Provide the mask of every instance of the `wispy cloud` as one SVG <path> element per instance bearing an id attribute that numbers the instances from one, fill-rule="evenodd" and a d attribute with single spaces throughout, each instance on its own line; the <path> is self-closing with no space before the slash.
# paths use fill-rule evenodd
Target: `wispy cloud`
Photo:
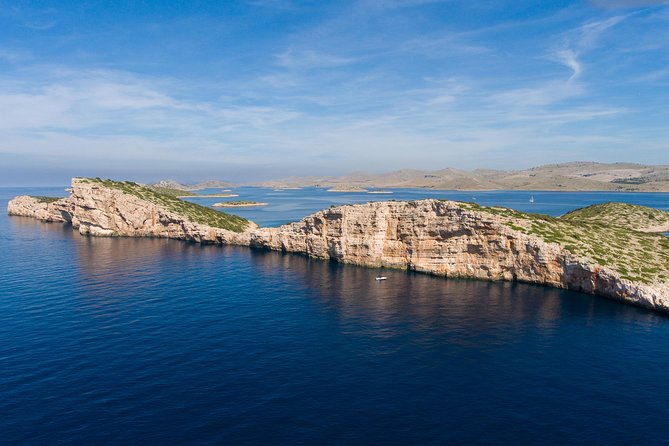
<path id="1" fill-rule="evenodd" d="M 625 19 L 625 16 L 616 16 L 604 20 L 588 22 L 576 28 L 569 31 L 562 37 L 562 41 L 559 48 L 551 51 L 550 56 L 555 60 L 569 68 L 572 72 L 569 81 L 573 81 L 579 78 L 583 71 L 583 64 L 581 60 L 582 56 L 596 47 L 599 39 L 602 34 Z"/>
<path id="2" fill-rule="evenodd" d="M 344 172 L 352 168 L 384 170 L 400 167 L 503 167 L 564 159 L 576 154 L 624 153 L 625 143 L 666 159 L 666 94 L 662 88 L 667 76 L 661 53 L 669 42 L 660 8 L 651 12 L 609 13 L 580 4 L 535 18 L 513 13 L 512 1 L 503 21 L 495 8 L 452 0 L 444 2 L 454 15 L 434 15 L 438 2 L 417 0 L 384 2 L 363 0 L 330 4 L 327 8 L 285 0 L 258 0 L 238 5 L 239 23 L 229 23 L 229 17 L 209 17 L 208 30 L 221 28 L 214 39 L 208 31 L 176 36 L 163 31 L 153 44 L 145 33 L 131 49 L 107 42 L 116 35 L 108 30 L 91 45 L 81 35 L 62 35 L 53 46 L 38 33 L 22 31 L 27 12 L 16 19 L 20 24 L 10 31 L 36 39 L 30 47 L 0 34 L 0 110 L 9 110 L 0 121 L 0 156 L 60 156 L 75 165 L 104 166 L 131 160 L 138 166 L 181 166 L 184 159 L 202 168 L 236 166 L 233 172 L 249 172 L 237 167 L 274 165 L 279 177 L 305 168 L 318 173 Z M 178 18 L 180 30 L 198 22 L 196 15 Z M 281 16 L 274 30 L 256 17 Z M 130 26 L 121 43 L 127 44 L 134 35 Z M 160 29 L 175 30 L 167 23 L 158 23 Z M 163 57 L 149 57 L 164 50 Z M 59 24 L 67 19 L 56 14 Z"/>
<path id="3" fill-rule="evenodd" d="M 580 62 L 577 58 L 576 52 L 572 49 L 569 48 L 561 50 L 555 52 L 555 56 L 557 60 L 572 70 L 572 74 L 569 79 L 570 81 L 574 80 L 578 78 L 582 72 L 582 67 Z"/>
<path id="4" fill-rule="evenodd" d="M 0 61 L 4 61 L 13 64 L 31 59 L 31 55 L 24 51 L 14 51 L 6 49 L 0 48 Z"/>
<path id="5" fill-rule="evenodd" d="M 293 68 L 308 69 L 336 67 L 353 63 L 355 59 L 309 49 L 303 50 L 291 49 L 276 55 L 277 65 L 287 68 Z"/>

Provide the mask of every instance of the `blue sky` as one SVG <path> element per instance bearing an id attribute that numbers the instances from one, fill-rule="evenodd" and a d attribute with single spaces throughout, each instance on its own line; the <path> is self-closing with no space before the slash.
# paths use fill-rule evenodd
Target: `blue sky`
<path id="1" fill-rule="evenodd" d="M 74 175 L 107 176 L 146 180 L 168 177 L 186 181 L 221 177 L 239 181 L 302 175 L 393 170 L 403 168 L 522 168 L 545 163 L 578 160 L 669 163 L 669 3 L 650 0 L 529 1 L 387 0 L 307 1 L 279 0 L 217 1 L 115 1 L 61 2 L 0 0 L 0 184 L 59 183 Z"/>

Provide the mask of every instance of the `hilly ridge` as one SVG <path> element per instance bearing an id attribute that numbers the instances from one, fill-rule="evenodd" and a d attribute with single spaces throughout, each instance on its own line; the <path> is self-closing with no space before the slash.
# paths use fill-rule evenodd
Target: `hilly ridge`
<path id="1" fill-rule="evenodd" d="M 522 170 L 506 170 L 478 169 L 470 171 L 451 168 L 430 171 L 411 169 L 404 169 L 386 173 L 375 173 L 355 172 L 348 175 L 336 177 L 295 177 L 261 183 L 260 185 L 271 187 L 304 186 L 332 187 L 336 186 L 377 187 L 397 187 L 427 188 L 447 190 L 550 190 L 573 191 L 630 191 L 669 192 L 669 165 L 660 165 L 654 166 L 630 163 L 571 162 L 559 164 L 549 164 Z"/>

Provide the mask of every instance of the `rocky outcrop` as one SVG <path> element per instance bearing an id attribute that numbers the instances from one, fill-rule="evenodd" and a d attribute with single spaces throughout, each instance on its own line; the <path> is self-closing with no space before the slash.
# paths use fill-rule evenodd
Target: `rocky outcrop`
<path id="1" fill-rule="evenodd" d="M 68 198 L 53 200 L 49 200 L 42 197 L 20 196 L 10 200 L 8 207 L 8 215 L 31 217 L 47 222 L 70 222 L 73 208 L 72 201 Z"/>
<path id="2" fill-rule="evenodd" d="M 250 232 L 238 233 L 193 222 L 176 213 L 171 212 L 163 207 L 122 191 L 75 179 L 72 184 L 70 200 L 73 205 L 71 220 L 73 226 L 83 235 L 107 236 L 158 237 L 177 239 L 201 243 L 236 244 L 249 244 Z M 258 227 L 253 224 L 249 229 Z"/>
<path id="3" fill-rule="evenodd" d="M 423 200 L 411 202 L 383 202 L 342 206 L 318 212 L 298 222 L 275 228 L 262 228 L 252 225 L 245 231 L 237 233 L 192 222 L 155 204 L 118 190 L 86 182 L 73 180 L 71 197 L 58 205 L 70 214 L 62 220 L 49 219 L 54 210 L 21 196 L 11 201 L 9 212 L 16 215 L 29 215 L 47 221 L 68 221 L 83 234 L 101 236 L 141 236 L 164 237 L 203 243 L 235 244 L 302 254 L 313 257 L 366 266 L 382 266 L 414 270 L 449 277 L 528 282 L 596 294 L 669 313 L 669 289 L 666 283 L 643 284 L 624 279 L 615 271 L 597 264 L 592 259 L 576 256 L 557 243 L 549 243 L 538 237 L 512 228 L 500 216 L 464 207 L 459 203 L 435 200 Z"/>
<path id="4" fill-rule="evenodd" d="M 115 189 L 104 187 L 96 184 L 73 179 L 70 197 L 47 204 L 34 197 L 26 196 L 16 197 L 9 202 L 8 211 L 9 215 L 27 216 L 48 222 L 68 222 L 83 235 L 101 236 L 159 237 L 177 239 L 200 243 L 235 244 L 248 245 L 250 240 L 250 232 L 239 233 L 192 222 L 179 215 L 153 203 Z M 248 229 L 257 228 L 253 223 Z"/>

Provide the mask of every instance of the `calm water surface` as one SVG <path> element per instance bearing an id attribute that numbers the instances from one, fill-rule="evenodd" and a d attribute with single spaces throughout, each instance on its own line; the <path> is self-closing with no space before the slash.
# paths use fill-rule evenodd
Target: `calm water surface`
<path id="1" fill-rule="evenodd" d="M 276 226 L 293 221 L 334 204 L 366 203 L 370 201 L 401 200 L 414 200 L 432 198 L 466 201 L 474 201 L 483 206 L 499 205 L 522 211 L 540 213 L 556 216 L 563 214 L 579 207 L 610 201 L 618 201 L 648 206 L 669 211 L 669 193 L 572 192 L 489 191 L 464 192 L 460 191 L 438 191 L 422 189 L 383 189 L 392 191 L 392 194 L 345 193 L 328 192 L 319 188 L 307 188 L 299 190 L 289 190 L 277 191 L 266 188 L 242 187 L 232 191 L 240 197 L 228 198 L 189 198 L 190 201 L 205 205 L 210 205 L 220 201 L 243 200 L 265 202 L 268 206 L 240 209 L 223 209 L 252 220 L 264 226 Z M 220 193 L 219 189 L 208 189 L 197 193 Z M 534 198 L 534 203 L 530 203 L 530 198 Z"/>
<path id="2" fill-rule="evenodd" d="M 669 390 L 665 384 L 669 361 L 669 317 L 591 296 L 528 285 L 450 280 L 397 271 L 384 271 L 386 283 L 373 280 L 378 271 L 245 248 L 202 246 L 167 240 L 84 238 L 64 226 L 3 215 L 8 197 L 21 193 L 48 194 L 58 190 L 0 189 L 0 262 L 0 443 L 9 445 L 56 444 L 668 444 Z M 390 198 L 356 194 L 334 194 L 316 190 L 277 192 L 265 189 L 243 189 L 239 199 L 261 199 L 271 205 L 242 212 L 264 225 L 283 223 L 335 202 Z M 534 193 L 534 210 L 557 215 L 580 205 L 612 199 L 608 194 Z M 529 206 L 528 193 L 476 193 L 478 203 Z M 613 198 L 667 209 L 667 194 L 614 194 Z M 445 193 L 450 198 L 471 199 L 471 194 Z"/>

